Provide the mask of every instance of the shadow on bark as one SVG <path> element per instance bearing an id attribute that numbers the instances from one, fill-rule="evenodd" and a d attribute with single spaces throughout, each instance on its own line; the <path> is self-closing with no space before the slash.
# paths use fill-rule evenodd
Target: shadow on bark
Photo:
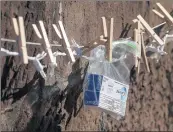
<path id="1" fill-rule="evenodd" d="M 83 90 L 82 91 L 82 86 L 84 78 L 88 63 L 87 63 L 83 65 L 83 61 L 82 63 L 80 59 L 78 60 L 77 60 L 73 66 L 72 71 L 68 78 L 68 83 L 67 87 L 63 90 L 58 85 L 58 79 L 57 82 L 53 85 L 49 86 L 45 86 L 45 82 L 43 78 L 39 78 L 37 83 L 34 87 L 35 91 L 34 90 L 29 93 L 28 97 L 32 95 L 30 93 L 34 93 L 38 98 L 34 100 L 31 106 L 32 116 L 27 124 L 26 129 L 25 127 L 24 131 L 33 132 L 57 132 L 61 131 L 61 127 L 62 121 L 66 120 L 65 125 L 65 129 L 74 115 L 75 118 L 83 106 L 83 101 L 81 100 L 82 101 L 78 103 L 78 99 Z M 20 125 L 20 118 L 16 123 L 16 130 L 21 130 Z"/>

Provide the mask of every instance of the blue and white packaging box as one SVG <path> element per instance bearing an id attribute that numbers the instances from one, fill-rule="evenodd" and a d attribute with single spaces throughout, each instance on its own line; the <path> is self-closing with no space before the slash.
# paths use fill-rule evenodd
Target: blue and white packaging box
<path id="1" fill-rule="evenodd" d="M 85 79 L 83 87 L 84 87 L 84 105 L 86 106 L 90 106 L 97 107 L 109 112 L 118 114 L 122 116 L 125 116 L 126 103 L 128 95 L 129 86 L 117 81 L 110 78 L 102 75 L 92 74 L 87 74 Z"/>

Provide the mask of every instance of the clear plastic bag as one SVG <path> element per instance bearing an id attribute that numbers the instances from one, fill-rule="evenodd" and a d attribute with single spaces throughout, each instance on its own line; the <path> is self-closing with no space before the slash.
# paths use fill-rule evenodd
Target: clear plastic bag
<path id="1" fill-rule="evenodd" d="M 135 56 L 137 56 L 139 55 L 136 44 L 134 41 L 126 40 L 126 39 L 124 40 L 114 41 L 113 43 L 112 62 L 113 63 L 109 63 L 106 59 L 105 57 L 106 53 L 106 49 L 105 46 L 101 45 L 92 50 L 90 54 L 90 57 L 88 57 L 89 61 L 88 73 L 103 75 L 107 76 L 111 78 L 126 84 L 129 84 L 129 80 L 130 72 L 132 68 L 135 63 Z"/>
<path id="2" fill-rule="evenodd" d="M 89 58 L 89 64 L 86 76 L 83 84 L 84 92 L 84 106 L 89 106 L 96 107 L 100 108 L 103 112 L 106 112 L 114 116 L 118 119 L 121 117 L 125 116 L 125 111 L 127 96 L 128 96 L 129 82 L 130 72 L 135 63 L 135 56 L 138 56 L 138 52 L 137 47 L 135 42 L 128 40 L 120 40 L 118 41 L 114 41 L 113 44 L 113 49 L 112 56 L 113 58 L 111 63 L 107 61 L 105 57 L 105 53 L 106 49 L 105 46 L 101 45 L 92 50 Z"/>

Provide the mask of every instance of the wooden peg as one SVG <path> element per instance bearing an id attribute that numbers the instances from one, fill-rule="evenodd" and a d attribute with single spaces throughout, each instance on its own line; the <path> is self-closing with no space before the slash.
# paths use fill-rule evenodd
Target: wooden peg
<path id="1" fill-rule="evenodd" d="M 157 10 L 153 9 L 152 11 L 161 18 L 163 19 L 164 17 L 164 15 L 163 15 L 159 12 Z"/>
<path id="2" fill-rule="evenodd" d="M 142 31 L 144 28 L 141 23 L 142 22 L 138 21 L 138 47 L 139 55 L 139 59 L 141 59 L 141 35 L 139 35 L 143 32 Z"/>
<path id="3" fill-rule="evenodd" d="M 12 21 L 14 29 L 16 35 L 19 36 L 19 30 L 18 23 L 16 18 L 12 18 Z"/>
<path id="4" fill-rule="evenodd" d="M 138 48 L 138 29 L 134 29 L 134 41 L 135 41 L 137 45 L 136 45 Z M 138 67 L 138 59 L 136 55 L 135 60 L 135 67 Z"/>
<path id="5" fill-rule="evenodd" d="M 42 36 L 38 29 L 39 28 L 35 25 L 37 24 L 32 24 L 32 26 L 37 36 L 41 39 L 42 39 Z"/>
<path id="6" fill-rule="evenodd" d="M 18 36 L 19 49 L 22 59 L 22 60 L 24 64 L 28 64 L 28 57 L 26 45 L 26 38 L 25 33 L 24 22 L 23 17 L 19 16 L 18 18 L 19 26 L 18 25 L 19 29 L 18 28 L 19 31 L 19 38 Z M 17 20 L 13 20 L 16 22 L 17 22 Z M 16 33 L 18 32 L 16 29 L 17 32 Z"/>
<path id="7" fill-rule="evenodd" d="M 112 62 L 112 48 L 113 34 L 113 26 L 114 18 L 111 18 L 109 29 L 108 43 L 107 48 L 108 49 L 107 52 L 108 61 L 111 62 Z"/>
<path id="8" fill-rule="evenodd" d="M 75 62 L 75 58 L 73 54 L 72 50 L 70 46 L 70 44 L 67 37 L 64 27 L 62 21 L 59 21 L 59 25 L 61 30 L 62 36 L 65 42 L 65 45 L 64 45 L 66 48 L 67 52 L 66 53 L 69 58 L 71 62 Z"/>
<path id="9" fill-rule="evenodd" d="M 52 24 L 55 31 L 59 38 L 62 39 L 61 33 L 60 32 L 55 24 Z"/>
<path id="10" fill-rule="evenodd" d="M 157 25 L 152 28 L 153 30 L 167 23 L 165 22 L 162 23 Z"/>
<path id="11" fill-rule="evenodd" d="M 144 44 L 143 33 L 141 33 L 141 41 L 142 49 L 142 53 L 145 65 L 148 72 L 150 72 L 150 71 L 147 58 L 146 56 L 145 45 Z"/>
<path id="12" fill-rule="evenodd" d="M 107 30 L 106 19 L 105 17 L 101 17 L 103 26 L 103 33 L 105 38 L 109 37 L 108 36 Z"/>
<path id="13" fill-rule="evenodd" d="M 57 65 L 56 60 L 53 55 L 50 44 L 48 38 L 45 27 L 44 28 L 44 24 L 43 21 L 39 21 L 40 26 L 42 33 L 42 34 L 44 41 L 43 46 L 46 51 L 47 55 L 48 53 L 49 60 L 53 65 Z"/>
<path id="14" fill-rule="evenodd" d="M 137 42 L 137 49 L 139 53 L 139 57 L 140 58 L 136 57 L 135 67 L 137 67 L 137 74 L 139 74 L 140 70 L 141 56 L 141 43 L 142 39 L 141 36 L 141 32 L 143 35 L 142 31 L 144 28 L 139 20 L 138 22 L 137 20 L 137 24 L 138 28 L 137 26 L 138 29 L 135 29 L 135 39 L 134 37 L 136 44 Z"/>
<path id="15" fill-rule="evenodd" d="M 141 56 L 141 49 L 142 45 L 141 47 L 141 41 L 142 39 L 140 34 L 142 33 L 143 34 L 141 30 L 141 24 L 139 24 L 139 26 L 138 30 L 139 28 L 138 33 L 138 48 L 139 56 L 138 60 L 137 71 L 139 75 L 140 70 Z"/>
<path id="16" fill-rule="evenodd" d="M 156 4 L 167 18 L 168 19 L 173 23 L 173 18 L 167 11 L 160 3 L 156 3 Z"/>
<path id="17" fill-rule="evenodd" d="M 164 43 L 161 39 L 154 31 L 149 25 L 143 18 L 141 15 L 138 15 L 137 17 L 139 20 L 148 31 L 152 36 L 158 43 L 158 44 L 163 45 L 164 45 Z"/>

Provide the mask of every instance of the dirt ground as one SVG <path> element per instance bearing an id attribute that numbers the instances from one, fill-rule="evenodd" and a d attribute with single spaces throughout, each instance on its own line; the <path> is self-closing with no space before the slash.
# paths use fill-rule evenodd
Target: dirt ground
<path id="1" fill-rule="evenodd" d="M 125 119 L 118 121 L 108 115 L 103 116 L 105 117 L 101 121 L 101 112 L 91 109 L 87 110 L 83 108 L 82 99 L 82 84 L 88 62 L 82 58 L 78 60 L 71 66 L 65 57 L 57 57 L 57 61 L 58 65 L 53 76 L 49 74 L 50 67 L 46 68 L 48 78 L 45 82 L 36 71 L 32 63 L 25 65 L 21 64 L 19 57 L 2 57 L 0 62 L 1 66 L 1 130 L 4 131 L 36 131 L 45 132 L 49 131 L 53 132 L 62 130 L 75 131 L 81 131 L 92 130 L 96 131 L 104 129 L 107 131 L 123 131 L 127 130 L 144 131 L 150 130 L 155 131 L 173 131 L 173 108 L 173 44 L 170 43 L 164 48 L 168 55 L 163 56 L 158 63 L 149 58 L 149 66 L 152 72 L 148 74 L 142 64 L 140 73 L 136 81 L 130 84 L 130 86 Z M 152 13 L 152 9 L 156 7 L 155 2 L 139 1 L 124 2 L 104 1 L 106 2 L 98 1 L 69 1 L 67 2 L 62 2 L 62 18 L 69 40 L 74 39 L 79 45 L 85 45 L 92 40 L 102 34 L 101 16 L 106 16 L 107 18 L 114 17 L 114 40 L 121 38 L 132 37 L 134 26 L 132 20 L 136 18 L 140 13 L 150 25 L 154 26 L 164 21 L 159 18 Z M 59 1 L 54 1 L 47 2 L 41 1 L 30 1 L 26 2 L 18 1 L 1 1 L 1 38 L 6 38 L 15 39 L 15 34 L 13 29 L 11 17 L 23 16 L 25 24 L 27 41 L 40 42 L 32 28 L 33 23 L 38 24 L 38 20 L 43 20 L 47 30 L 50 41 L 56 40 L 60 43 L 63 43 L 56 35 L 52 28 L 53 23 L 57 24 L 60 18 L 59 11 Z M 42 50 L 37 46 L 28 46 L 28 55 L 33 56 Z M 161 1 L 161 4 L 170 12 L 173 10 L 173 1 Z M 17 51 L 17 45 L 1 42 L 1 46 L 13 51 Z M 47 64 L 46 58 L 43 63 Z M 58 49 L 55 47 L 54 51 Z"/>

